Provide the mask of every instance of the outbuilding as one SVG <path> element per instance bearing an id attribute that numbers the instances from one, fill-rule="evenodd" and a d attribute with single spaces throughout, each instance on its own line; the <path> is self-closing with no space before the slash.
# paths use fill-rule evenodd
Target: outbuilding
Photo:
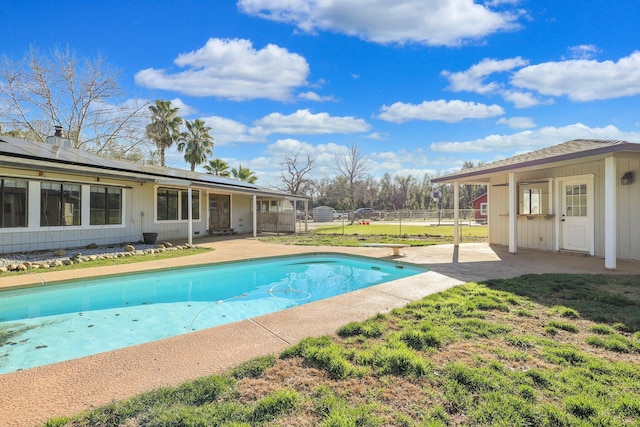
<path id="1" fill-rule="evenodd" d="M 486 192 L 471 201 L 471 205 L 473 206 L 474 212 L 474 221 L 482 224 L 486 223 L 487 219 L 487 211 L 488 205 L 487 200 L 488 200 Z"/>
<path id="2" fill-rule="evenodd" d="M 603 257 L 605 269 L 616 269 L 616 259 L 640 260 L 640 222 L 637 218 L 640 208 L 640 184 L 637 179 L 640 168 L 640 144 L 616 140 L 593 140 L 577 139 L 539 150 L 432 179 L 433 183 L 454 183 L 454 216 L 458 216 L 459 196 L 459 184 L 486 184 L 487 189 L 489 244 L 508 245 L 510 253 L 516 254 L 519 247 L 549 251 L 564 251 L 593 256 Z M 459 243 L 459 234 L 456 226 L 454 242 Z"/>
<path id="3" fill-rule="evenodd" d="M 314 222 L 333 222 L 333 216 L 334 208 L 327 206 L 321 206 L 313 208 L 312 212 Z"/>

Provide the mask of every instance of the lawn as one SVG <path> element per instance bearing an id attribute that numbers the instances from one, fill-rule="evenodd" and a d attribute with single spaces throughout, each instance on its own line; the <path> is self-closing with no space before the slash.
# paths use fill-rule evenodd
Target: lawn
<path id="1" fill-rule="evenodd" d="M 212 426 L 617 426 L 640 425 L 640 276 L 526 275 L 518 278 L 465 284 L 364 321 L 345 325 L 332 335 L 305 339 L 276 356 L 267 356 L 247 362 L 222 375 L 213 375 L 173 388 L 157 389 L 123 402 L 117 402 L 70 419 L 60 418 L 49 421 L 48 426 Z"/>
<path id="2" fill-rule="evenodd" d="M 186 249 L 172 251 L 158 252 L 151 254 L 147 254 L 114 258 L 106 258 L 83 262 L 76 262 L 70 265 L 53 266 L 46 269 L 46 272 L 57 271 L 75 270 L 79 269 L 99 267 L 110 266 L 117 266 L 154 260 L 155 261 L 170 259 L 201 254 L 213 251 L 211 248 L 199 247 L 193 247 Z M 30 269 L 22 271 L 11 271 L 0 273 L 0 277 L 4 277 L 27 274 L 33 274 L 35 270 Z"/>
<path id="3" fill-rule="evenodd" d="M 425 246 L 437 244 L 453 243 L 453 226 L 407 225 L 395 225 L 371 223 L 370 225 L 363 225 L 357 224 L 349 225 L 345 223 L 345 225 L 340 224 L 329 226 L 322 226 L 312 232 L 294 235 L 268 236 L 259 237 L 261 241 L 276 243 L 314 246 L 318 245 L 339 246 L 357 246 L 362 243 L 402 243 L 414 246 Z M 467 242 L 486 241 L 488 235 L 486 226 L 462 226 L 460 230 L 461 242 Z"/>

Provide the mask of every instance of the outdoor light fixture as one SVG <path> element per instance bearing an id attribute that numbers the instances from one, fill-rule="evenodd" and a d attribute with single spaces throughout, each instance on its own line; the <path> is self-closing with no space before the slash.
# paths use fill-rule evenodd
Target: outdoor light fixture
<path id="1" fill-rule="evenodd" d="M 620 180 L 621 185 L 628 185 L 632 184 L 633 181 L 634 173 L 630 171 L 628 172 L 627 172 L 622 176 L 621 181 Z"/>

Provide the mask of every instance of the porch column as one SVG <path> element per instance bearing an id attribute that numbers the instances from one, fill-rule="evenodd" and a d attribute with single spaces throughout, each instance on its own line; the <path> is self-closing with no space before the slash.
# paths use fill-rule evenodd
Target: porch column
<path id="1" fill-rule="evenodd" d="M 193 243 L 193 217 L 192 194 L 192 188 L 191 184 L 189 184 L 187 194 L 188 192 L 188 234 L 187 243 L 190 245 L 194 244 Z"/>
<path id="2" fill-rule="evenodd" d="M 459 183 L 456 181 L 454 181 L 454 227 L 453 234 L 454 246 L 459 246 L 460 239 L 459 234 Z"/>
<path id="3" fill-rule="evenodd" d="M 515 173 L 511 172 L 508 176 L 508 222 L 509 244 L 509 253 L 513 254 L 517 254 L 517 188 L 515 176 Z"/>
<path id="4" fill-rule="evenodd" d="M 256 238 L 257 236 L 257 196 L 253 194 L 252 198 L 253 212 L 252 221 L 253 227 L 252 225 L 253 231 L 253 237 Z"/>
<path id="5" fill-rule="evenodd" d="M 616 269 L 617 249 L 617 226 L 616 222 L 617 214 L 617 166 L 615 157 L 606 157 L 605 162 L 604 203 L 604 229 L 605 233 L 604 240 L 605 264 L 605 268 L 611 270 Z"/>

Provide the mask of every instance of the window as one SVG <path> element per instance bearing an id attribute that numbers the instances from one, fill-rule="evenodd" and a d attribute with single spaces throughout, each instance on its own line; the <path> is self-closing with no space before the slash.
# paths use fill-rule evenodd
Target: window
<path id="1" fill-rule="evenodd" d="M 122 224 L 122 189 L 117 187 L 91 186 L 90 191 L 90 225 L 101 225 Z"/>
<path id="2" fill-rule="evenodd" d="M 188 192 L 175 189 L 163 188 L 158 188 L 157 193 L 157 220 L 188 220 Z M 192 191 L 192 213 L 193 219 L 200 219 L 200 212 L 199 191 Z"/>
<path id="3" fill-rule="evenodd" d="M 486 203 L 481 203 L 480 206 L 480 214 L 483 216 L 487 216 L 487 208 L 488 204 Z"/>
<path id="4" fill-rule="evenodd" d="M 200 218 L 199 213 L 200 213 L 199 191 L 195 190 L 192 190 L 192 219 L 197 220 Z M 184 220 L 188 220 L 188 192 L 184 190 L 181 194 L 181 218 Z"/>
<path id="5" fill-rule="evenodd" d="M 53 226 L 69 226 L 81 224 L 81 186 L 77 184 L 41 182 L 41 216 L 40 225 L 44 227 Z"/>
<path id="6" fill-rule="evenodd" d="M 28 182 L 22 180 L 0 179 L 0 205 L 2 209 L 0 217 L 0 228 L 27 227 L 27 218 Z"/>
<path id="7" fill-rule="evenodd" d="M 179 191 L 174 189 L 160 188 L 157 191 L 157 220 L 178 220 L 178 195 Z"/>
<path id="8" fill-rule="evenodd" d="M 541 214 L 540 203 L 540 190 L 533 188 L 524 188 L 523 192 L 522 207 L 521 214 Z"/>
<path id="9" fill-rule="evenodd" d="M 565 198 L 566 216 L 574 216 L 578 217 L 580 216 L 584 217 L 588 216 L 587 207 L 587 184 L 581 184 L 579 185 L 568 185 L 565 189 Z"/>

